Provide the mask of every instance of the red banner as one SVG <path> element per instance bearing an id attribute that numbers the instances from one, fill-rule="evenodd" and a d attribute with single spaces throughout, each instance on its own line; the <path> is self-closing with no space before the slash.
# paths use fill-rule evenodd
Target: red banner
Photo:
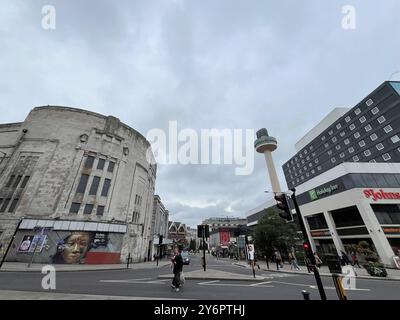
<path id="1" fill-rule="evenodd" d="M 219 232 L 220 236 L 220 240 L 221 246 L 228 246 L 230 243 L 230 231 L 228 230 L 220 230 Z"/>

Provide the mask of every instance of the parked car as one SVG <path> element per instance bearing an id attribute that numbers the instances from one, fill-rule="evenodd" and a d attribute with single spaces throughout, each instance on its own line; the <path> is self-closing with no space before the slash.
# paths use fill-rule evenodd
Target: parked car
<path id="1" fill-rule="evenodd" d="M 182 251 L 181 255 L 183 260 L 183 264 L 185 265 L 189 265 L 190 263 L 190 259 L 188 251 Z"/>

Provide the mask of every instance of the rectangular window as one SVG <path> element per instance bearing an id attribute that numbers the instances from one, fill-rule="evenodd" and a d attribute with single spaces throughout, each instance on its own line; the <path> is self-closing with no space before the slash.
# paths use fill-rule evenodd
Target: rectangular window
<path id="1" fill-rule="evenodd" d="M 386 153 L 382 155 L 383 160 L 386 161 L 390 160 L 391 158 L 390 154 Z"/>
<path id="2" fill-rule="evenodd" d="M 366 120 L 365 116 L 363 116 L 359 119 L 360 123 L 364 123 Z"/>
<path id="3" fill-rule="evenodd" d="M 104 212 L 104 206 L 97 206 L 96 215 L 101 216 L 103 216 Z"/>
<path id="4" fill-rule="evenodd" d="M 341 128 L 341 124 L 339 122 L 336 126 L 337 129 L 339 130 Z"/>
<path id="5" fill-rule="evenodd" d="M 365 156 L 367 157 L 371 155 L 371 151 L 369 150 L 365 150 L 364 153 Z"/>
<path id="6" fill-rule="evenodd" d="M 359 146 L 361 147 L 364 147 L 366 144 L 364 140 L 362 140 L 359 142 Z"/>
<path id="7" fill-rule="evenodd" d="M 381 124 L 386 121 L 385 117 L 383 116 L 381 116 L 377 119 L 380 124 Z"/>
<path id="8" fill-rule="evenodd" d="M 383 149 L 384 149 L 384 145 L 381 143 L 380 143 L 376 145 L 376 147 L 379 151 Z"/>
<path id="9" fill-rule="evenodd" d="M 104 168 L 105 163 L 105 159 L 100 159 L 98 160 L 97 169 L 99 170 L 103 170 Z"/>
<path id="10" fill-rule="evenodd" d="M 357 156 L 355 156 L 352 158 L 354 162 L 358 162 L 359 161 L 359 157 Z"/>
<path id="11" fill-rule="evenodd" d="M 370 137 L 371 140 L 373 141 L 377 140 L 378 137 L 376 133 L 373 133 Z"/>
<path id="12" fill-rule="evenodd" d="M 101 196 L 107 197 L 108 195 L 109 190 L 111 182 L 111 180 L 109 179 L 105 179 L 104 183 L 103 184 L 102 193 L 101 191 Z"/>
<path id="13" fill-rule="evenodd" d="M 356 111 L 354 111 L 356 115 L 358 115 L 362 112 L 361 111 L 358 107 L 357 109 L 354 110 Z"/>
<path id="14" fill-rule="evenodd" d="M 347 123 L 351 121 L 350 115 L 349 117 L 348 115 L 345 119 L 345 120 Z"/>
<path id="15" fill-rule="evenodd" d="M 19 200 L 18 198 L 14 198 L 8 210 L 8 212 L 13 213 L 15 210 L 17 206 Z"/>
<path id="16" fill-rule="evenodd" d="M 20 188 L 25 188 L 30 177 L 31 176 L 25 176 L 21 184 Z"/>
<path id="17" fill-rule="evenodd" d="M 355 127 L 355 124 L 351 124 L 349 127 L 351 131 L 355 129 L 356 125 Z"/>
<path id="18" fill-rule="evenodd" d="M 10 198 L 6 198 L 8 199 L 5 199 L 0 209 L 0 212 L 5 212 L 7 208 L 9 203 L 10 203 L 11 199 Z"/>
<path id="19" fill-rule="evenodd" d="M 71 205 L 70 209 L 70 213 L 78 213 L 80 208 L 80 205 L 82 204 L 73 202 Z"/>
<path id="20" fill-rule="evenodd" d="M 368 107 L 372 105 L 373 104 L 373 100 L 372 99 L 368 99 L 366 102 L 366 104 Z"/>
<path id="21" fill-rule="evenodd" d="M 392 131 L 393 130 L 391 126 L 392 125 L 387 125 L 384 129 L 385 132 L 388 133 Z"/>
<path id="22" fill-rule="evenodd" d="M 378 107 L 374 107 L 371 111 L 372 114 L 374 115 L 378 113 L 379 111 Z"/>
<path id="23" fill-rule="evenodd" d="M 108 167 L 107 171 L 109 172 L 113 172 L 114 170 L 115 162 L 110 161 Z"/>
<path id="24" fill-rule="evenodd" d="M 391 137 L 391 141 L 394 143 L 396 143 L 400 141 L 400 139 L 398 135 L 394 135 L 396 136 Z"/>
<path id="25" fill-rule="evenodd" d="M 97 194 L 98 186 L 99 188 L 100 177 L 96 176 L 94 176 L 93 179 L 91 187 L 89 193 L 89 195 L 95 195 Z"/>
<path id="26" fill-rule="evenodd" d="M 89 176 L 90 175 L 82 174 L 80 181 L 78 185 L 76 193 L 85 193 L 85 190 L 88 182 Z"/>
<path id="27" fill-rule="evenodd" d="M 336 150 L 340 150 L 341 146 L 339 144 L 336 146 Z"/>
<path id="28" fill-rule="evenodd" d="M 339 156 L 341 157 L 339 158 L 344 158 L 345 157 L 345 153 L 341 153 Z"/>
<path id="29" fill-rule="evenodd" d="M 349 139 L 345 139 L 344 142 L 345 145 L 348 145 L 350 143 Z"/>
<path id="30" fill-rule="evenodd" d="M 86 168 L 92 168 L 94 161 L 95 158 L 92 156 L 88 156 L 86 159 L 84 166 Z"/>
<path id="31" fill-rule="evenodd" d="M 16 188 L 19 184 L 22 178 L 22 175 L 18 175 L 16 179 L 15 180 L 14 185 L 13 183 L 13 188 Z"/>
<path id="32" fill-rule="evenodd" d="M 354 136 L 357 140 L 360 136 L 360 133 L 358 132 L 357 131 L 354 135 Z"/>
<path id="33" fill-rule="evenodd" d="M 372 130 L 372 128 L 370 124 L 368 124 L 365 128 L 366 132 L 370 132 L 368 131 Z"/>
<path id="34" fill-rule="evenodd" d="M 332 143 L 333 141 L 335 143 L 337 140 L 336 136 L 335 138 L 334 136 L 332 139 Z"/>
<path id="35" fill-rule="evenodd" d="M 7 189 L 9 187 L 11 187 L 11 185 L 15 177 L 15 175 L 11 175 L 6 185 Z"/>
<path id="36" fill-rule="evenodd" d="M 86 204 L 84 208 L 84 212 L 82 213 L 87 214 L 91 214 L 93 209 L 93 204 Z"/>

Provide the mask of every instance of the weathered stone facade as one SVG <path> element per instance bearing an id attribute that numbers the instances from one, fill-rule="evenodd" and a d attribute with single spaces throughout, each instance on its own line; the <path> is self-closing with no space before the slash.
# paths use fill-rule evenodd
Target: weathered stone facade
<path id="1" fill-rule="evenodd" d="M 149 142 L 139 133 L 121 122 L 116 118 L 78 109 L 66 107 L 45 106 L 34 108 L 22 123 L 0 125 L 0 241 L 2 245 L 1 258 L 19 222 L 22 218 L 103 222 L 124 224 L 128 227 L 123 237 L 120 260 L 124 262 L 129 252 L 134 261 L 142 261 L 149 256 L 149 248 L 152 240 L 151 225 L 156 166 L 147 161 L 146 155 L 154 162 Z"/>

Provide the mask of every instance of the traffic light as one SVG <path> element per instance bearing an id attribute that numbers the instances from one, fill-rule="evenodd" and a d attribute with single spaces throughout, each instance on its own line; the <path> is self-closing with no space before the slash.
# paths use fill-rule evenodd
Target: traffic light
<path id="1" fill-rule="evenodd" d="M 161 245 L 163 242 L 163 235 L 160 235 L 159 238 L 159 244 Z"/>
<path id="2" fill-rule="evenodd" d="M 204 236 L 205 238 L 209 238 L 209 225 L 198 225 L 197 228 L 198 234 L 198 238 L 202 238 L 203 236 L 203 229 L 204 231 Z"/>
<path id="3" fill-rule="evenodd" d="M 275 197 L 274 197 L 277 202 L 277 207 L 282 210 L 284 211 L 282 212 L 280 212 L 279 215 L 282 218 L 288 221 L 293 221 L 293 219 L 290 207 L 289 206 L 288 199 L 286 195 L 287 194 L 281 193 L 283 194 L 275 195 Z"/>
<path id="4" fill-rule="evenodd" d="M 313 260 L 313 255 L 310 244 L 308 242 L 304 242 L 303 244 L 303 248 L 305 252 L 306 256 L 310 261 L 311 263 Z"/>

